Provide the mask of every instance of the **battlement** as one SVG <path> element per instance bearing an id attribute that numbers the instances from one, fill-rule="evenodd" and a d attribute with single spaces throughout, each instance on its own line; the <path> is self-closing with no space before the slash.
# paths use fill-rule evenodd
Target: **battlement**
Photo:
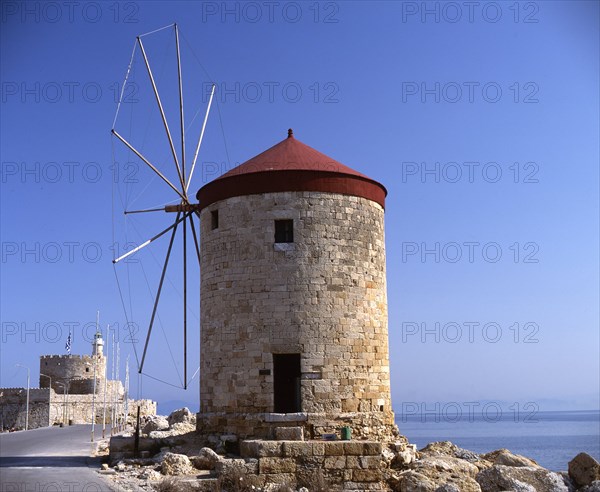
<path id="1" fill-rule="evenodd" d="M 97 392 L 104 385 L 107 360 L 105 356 L 79 355 L 45 355 L 40 357 L 40 366 L 39 364 L 40 376 L 39 385 L 45 388 L 51 384 L 54 390 L 58 392 L 62 391 L 66 384 L 70 393 L 76 393 L 85 394 L 94 392 L 94 386 Z"/>
<path id="2" fill-rule="evenodd" d="M 0 388 L 0 396 L 4 399 L 15 397 L 25 397 L 28 389 L 21 387 L 15 387 L 11 388 Z M 47 388 L 30 388 L 29 391 L 30 400 L 32 401 L 40 399 L 46 399 L 54 393 L 54 390 Z"/>
<path id="3" fill-rule="evenodd" d="M 22 390 L 26 391 L 28 389 L 21 387 L 0 387 L 0 391 L 5 391 Z M 30 387 L 30 391 L 34 391 L 39 390 L 44 391 L 48 391 L 48 388 Z"/>
<path id="4" fill-rule="evenodd" d="M 87 360 L 92 361 L 95 357 L 98 358 L 98 356 L 86 355 L 79 355 L 76 354 L 72 355 L 41 355 L 39 360 Z M 101 354 L 100 358 L 105 358 L 105 356 Z"/>

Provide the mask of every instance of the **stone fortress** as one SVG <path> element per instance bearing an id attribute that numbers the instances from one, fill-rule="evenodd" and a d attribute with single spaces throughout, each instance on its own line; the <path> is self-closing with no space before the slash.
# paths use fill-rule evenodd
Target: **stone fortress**
<path id="1" fill-rule="evenodd" d="M 106 423 L 113 421 L 113 408 L 116 409 L 114 418 L 124 419 L 126 393 L 120 380 L 107 380 L 106 375 L 107 359 L 103 352 L 104 343 L 100 333 L 96 333 L 92 345 L 92 355 L 41 355 L 40 360 L 40 373 L 39 388 L 29 388 L 29 429 L 64 423 L 81 424 L 91 423 L 93 402 L 95 393 L 94 411 L 96 415 L 96 423 L 102 423 L 104 416 L 104 396 L 106 387 Z M 0 388 L 0 426 L 1 430 L 25 429 L 27 398 L 27 388 Z M 129 414 L 133 415 L 139 404 L 141 415 L 156 415 L 156 402 L 149 400 L 132 400 L 128 399 Z"/>
<path id="2" fill-rule="evenodd" d="M 388 342 L 384 223 L 385 186 L 298 141 L 289 129 L 288 138 L 202 187 L 198 192 L 201 229 L 201 342 L 200 411 L 197 417 L 198 431 L 203 434 L 231 434 L 239 438 L 273 438 L 277 429 L 284 428 L 310 439 L 348 427 L 353 436 L 365 439 L 390 439 L 398 435 L 391 406 Z"/>

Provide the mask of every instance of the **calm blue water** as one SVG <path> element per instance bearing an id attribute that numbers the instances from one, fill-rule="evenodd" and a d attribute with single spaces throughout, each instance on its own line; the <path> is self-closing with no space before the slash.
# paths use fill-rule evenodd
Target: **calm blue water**
<path id="1" fill-rule="evenodd" d="M 430 442 L 448 440 L 460 447 L 479 453 L 483 453 L 506 447 L 514 453 L 530 457 L 546 468 L 556 471 L 566 470 L 568 462 L 580 452 L 586 452 L 600 461 L 600 411 L 571 411 L 543 412 L 539 411 L 532 415 L 516 415 L 506 412 L 501 418 L 485 419 L 475 416 L 470 419 L 466 416 L 456 419 L 451 415 L 444 416 L 428 414 L 424 415 L 397 415 L 396 421 L 401 433 L 420 449 Z"/>

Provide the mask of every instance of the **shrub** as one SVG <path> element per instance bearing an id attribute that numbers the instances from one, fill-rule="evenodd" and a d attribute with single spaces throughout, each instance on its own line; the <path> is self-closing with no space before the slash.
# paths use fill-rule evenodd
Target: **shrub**
<path id="1" fill-rule="evenodd" d="M 193 489 L 190 484 L 174 477 L 166 477 L 157 484 L 156 489 L 159 492 L 191 492 Z"/>

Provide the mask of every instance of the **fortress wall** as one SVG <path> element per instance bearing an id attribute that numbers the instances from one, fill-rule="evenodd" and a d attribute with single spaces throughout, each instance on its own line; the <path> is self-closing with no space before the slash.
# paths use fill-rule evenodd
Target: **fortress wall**
<path id="1" fill-rule="evenodd" d="M 93 406 L 97 424 L 103 421 L 104 408 L 103 403 L 106 395 L 106 418 L 109 423 L 112 419 L 112 402 L 116 400 L 117 414 L 123 416 L 125 392 L 121 380 L 105 380 L 106 358 L 102 355 L 97 356 L 79 355 L 42 355 L 40 359 L 40 388 L 29 388 L 29 429 L 67 423 L 80 424 L 91 423 Z M 27 396 L 27 388 L 0 388 L 0 430 L 24 429 L 26 420 Z M 137 404 L 141 407 L 140 415 L 156 415 L 156 402 L 149 400 L 129 400 L 130 415 L 137 416 Z M 96 391 L 94 400 L 94 387 Z"/>
<path id="2" fill-rule="evenodd" d="M 151 415 L 156 415 L 157 409 L 157 402 L 152 400 L 146 399 L 141 400 L 129 400 L 129 416 L 136 418 L 137 414 L 137 407 L 139 403 L 140 409 L 140 416 Z"/>
<path id="3" fill-rule="evenodd" d="M 0 429 L 4 430 L 25 428 L 26 419 L 27 395 L 27 388 L 2 388 L 0 391 Z M 49 389 L 32 388 L 29 393 L 29 429 L 48 426 L 50 421 L 49 410 L 49 402 L 52 397 L 53 391 Z"/>
<path id="4" fill-rule="evenodd" d="M 62 422 L 67 423 L 71 420 L 73 424 L 80 424 L 91 423 L 93 394 L 81 394 L 69 393 L 65 396 L 63 391 L 57 392 L 48 388 L 32 388 L 29 397 L 29 429 L 51 425 L 57 425 Z M 0 388 L 0 430 L 25 429 L 25 423 L 27 392 L 26 388 Z M 109 423 L 112 418 L 112 400 L 116 395 L 118 411 L 122 417 L 123 407 L 124 389 L 121 381 L 109 381 L 107 388 L 107 405 L 106 418 Z M 94 405 L 97 423 L 102 423 L 104 394 L 102 390 L 97 392 Z M 156 402 L 149 400 L 140 400 L 141 415 L 156 415 Z M 130 415 L 135 417 L 137 410 L 138 401 L 129 399 Z M 93 384 L 93 380 L 81 380 L 83 384 Z"/>
<path id="5" fill-rule="evenodd" d="M 103 355 L 97 357 L 85 355 L 65 355 L 61 356 L 55 355 L 40 356 L 40 378 L 40 387 L 47 388 L 52 380 L 52 387 L 58 394 L 64 391 L 62 384 L 67 384 L 69 393 L 78 394 L 87 394 L 93 392 L 94 384 L 94 369 L 96 372 L 96 392 L 103 392 L 104 377 L 106 365 L 106 359 Z"/>
<path id="6" fill-rule="evenodd" d="M 102 424 L 104 416 L 109 424 L 112 420 L 113 405 L 107 398 L 106 409 L 104 413 L 104 402 L 101 396 L 96 395 L 95 403 L 93 404 L 93 395 L 68 395 L 66 399 L 66 407 L 64 397 L 58 397 L 53 399 L 50 405 L 49 414 L 50 425 L 56 425 L 63 421 L 67 422 L 72 421 L 73 424 L 90 424 L 92 416 L 92 405 L 94 408 L 94 412 L 96 416 L 96 424 Z M 139 400 L 141 416 L 156 414 L 156 402 L 149 400 Z M 129 416 L 134 418 L 137 414 L 138 400 L 129 400 Z M 116 414 L 118 418 L 123 418 L 124 407 L 122 398 L 119 398 L 116 408 Z"/>

